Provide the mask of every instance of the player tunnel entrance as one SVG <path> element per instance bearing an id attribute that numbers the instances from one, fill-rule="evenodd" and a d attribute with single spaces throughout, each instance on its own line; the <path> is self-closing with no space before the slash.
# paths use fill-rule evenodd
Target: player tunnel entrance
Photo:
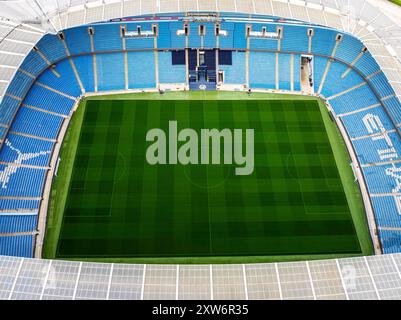
<path id="1" fill-rule="evenodd" d="M 188 54 L 189 78 L 189 84 L 191 90 L 216 90 L 216 49 L 209 50 L 203 49 L 190 49 Z"/>
<path id="2" fill-rule="evenodd" d="M 314 63 L 313 56 L 311 55 L 302 55 L 301 58 L 301 63 L 300 67 L 301 71 L 301 89 L 303 93 L 309 94 L 313 94 L 314 92 Z"/>

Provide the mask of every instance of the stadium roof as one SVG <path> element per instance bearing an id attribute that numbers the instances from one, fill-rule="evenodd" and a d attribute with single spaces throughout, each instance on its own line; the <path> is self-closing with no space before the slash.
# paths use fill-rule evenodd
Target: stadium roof
<path id="1" fill-rule="evenodd" d="M 182 299 L 199 299 L 203 300 L 234 299 L 238 300 L 255 299 L 342 299 L 346 300 L 363 299 L 377 300 L 384 299 L 401 299 L 401 254 L 374 256 L 316 261 L 256 264 L 216 265 L 159 265 L 95 263 L 72 261 L 29 259 L 13 257 L 0 257 L 0 299 L 58 299 L 131 299 L 135 300 Z"/>

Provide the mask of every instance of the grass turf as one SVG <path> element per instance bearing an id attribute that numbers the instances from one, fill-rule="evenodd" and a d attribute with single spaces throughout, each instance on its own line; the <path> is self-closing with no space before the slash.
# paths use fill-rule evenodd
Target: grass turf
<path id="1" fill-rule="evenodd" d="M 401 6 L 401 0 L 388 0 L 391 2 L 397 5 Z"/>
<path id="2" fill-rule="evenodd" d="M 54 230 L 47 233 L 44 255 L 66 258 L 159 257 L 188 257 L 201 256 L 210 257 L 242 255 L 256 257 L 295 255 L 357 253 L 370 251 L 367 244 L 363 215 L 352 213 L 359 221 L 356 229 L 363 239 L 362 251 L 352 221 L 349 205 L 353 211 L 360 211 L 360 202 L 352 195 L 346 198 L 323 121 L 327 122 L 327 114 L 322 113 L 315 101 L 268 100 L 218 101 L 196 100 L 160 102 L 135 100 L 123 101 L 107 100 L 103 102 L 91 101 L 88 106 L 82 105 L 73 119 L 78 129 L 68 133 L 65 143 L 76 138 L 81 118 L 85 115 L 76 159 L 57 252 L 54 245 L 58 232 Z M 231 166 L 150 166 L 145 163 L 145 133 L 152 127 L 166 128 L 168 120 L 178 120 L 180 128 L 255 128 L 255 172 L 251 177 L 235 177 Z M 62 203 L 51 201 L 48 231 L 58 224 L 54 211 L 61 211 Z M 60 187 L 66 183 L 60 179 L 53 186 L 52 199 L 60 195 Z M 67 182 L 71 164 L 63 165 L 63 160 L 59 170 L 63 176 L 65 169 Z M 70 146 L 69 158 L 73 160 L 75 150 Z"/>

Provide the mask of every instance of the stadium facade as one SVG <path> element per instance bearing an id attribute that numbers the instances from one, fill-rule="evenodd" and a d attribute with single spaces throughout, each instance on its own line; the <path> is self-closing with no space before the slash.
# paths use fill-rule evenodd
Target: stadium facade
<path id="1" fill-rule="evenodd" d="M 399 44 L 401 27 L 368 1 L 294 1 L 136 1 L 88 2 L 75 1 L 42 3 L 38 0 L 24 3 L 0 3 L 0 9 L 5 18 L 0 21 L 2 39 L 0 43 L 0 137 L 1 141 L 0 240 L 0 255 L 41 258 L 51 182 L 56 170 L 59 150 L 71 116 L 83 96 L 110 93 L 197 89 L 300 93 L 320 96 L 325 99 L 347 144 L 362 194 L 375 253 L 374 257 L 280 264 L 201 266 L 93 264 L 3 257 L 1 261 L 3 298 L 124 298 L 150 299 L 159 298 L 326 298 L 401 298 L 401 285 L 399 255 L 391 255 L 401 251 L 401 170 L 399 166 L 401 111 L 401 48 Z M 197 59 L 211 60 L 208 71 L 193 68 Z M 307 66 L 308 73 L 305 82 L 299 69 L 301 65 Z M 121 279 L 130 278 L 132 286 L 122 287 Z M 24 286 L 24 282 L 33 280 L 44 285 Z M 349 272 L 353 273 L 351 285 L 344 278 Z M 68 287 L 68 294 L 59 292 L 60 285 Z M 205 52 L 203 57 L 192 54 L 200 49 Z M 292 283 L 291 276 L 305 281 Z M 331 279 L 338 286 L 327 286 Z M 395 281 L 381 281 L 383 276 Z M 84 287 L 96 286 L 95 291 Z M 115 279 L 117 290 L 112 291 Z"/>

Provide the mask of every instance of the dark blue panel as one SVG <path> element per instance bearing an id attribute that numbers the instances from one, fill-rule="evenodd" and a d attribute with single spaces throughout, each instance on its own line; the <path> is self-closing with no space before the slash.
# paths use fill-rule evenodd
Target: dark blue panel
<path id="1" fill-rule="evenodd" d="M 219 53 L 219 65 L 232 65 L 232 51 L 228 50 L 220 50 Z"/>
<path id="2" fill-rule="evenodd" d="M 177 51 L 172 51 L 172 65 L 185 65 L 185 52 L 184 50 L 181 50 Z"/>
<path id="3" fill-rule="evenodd" d="M 206 65 L 208 68 L 208 70 L 215 69 L 216 69 L 216 55 L 215 50 L 205 50 L 205 59 Z"/>
<path id="4" fill-rule="evenodd" d="M 197 65 L 197 50 L 189 50 L 189 70 L 195 70 Z"/>

